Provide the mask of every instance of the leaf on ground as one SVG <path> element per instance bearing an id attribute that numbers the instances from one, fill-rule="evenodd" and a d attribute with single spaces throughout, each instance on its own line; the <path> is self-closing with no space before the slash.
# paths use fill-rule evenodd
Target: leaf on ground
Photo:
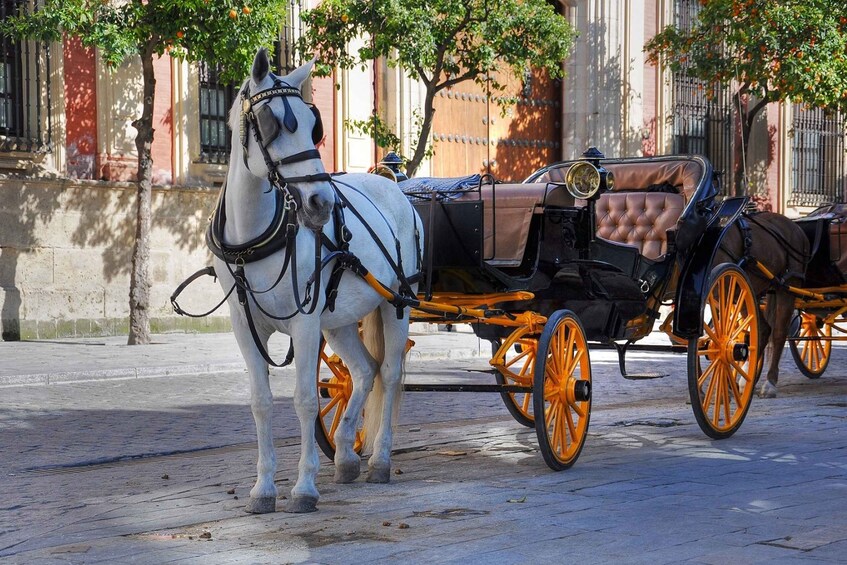
<path id="1" fill-rule="evenodd" d="M 510 503 L 524 503 L 526 500 L 526 496 L 524 496 L 520 498 L 516 498 L 508 499 L 507 502 Z"/>
<path id="2" fill-rule="evenodd" d="M 467 451 L 449 450 L 445 450 L 443 451 L 439 451 L 438 450 L 437 455 L 451 456 L 462 456 L 467 455 Z"/>

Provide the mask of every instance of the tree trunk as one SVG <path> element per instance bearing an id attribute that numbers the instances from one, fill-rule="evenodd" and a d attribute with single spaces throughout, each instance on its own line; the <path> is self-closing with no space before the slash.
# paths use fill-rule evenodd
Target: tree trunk
<path id="1" fill-rule="evenodd" d="M 424 117 L 419 136 L 413 157 L 406 163 L 406 173 L 409 178 L 413 177 L 425 156 L 434 117 L 434 103 L 435 91 L 428 88 L 424 100 Z"/>
<path id="2" fill-rule="evenodd" d="M 130 304 L 128 345 L 145 344 L 151 342 L 149 313 L 150 295 L 149 265 L 150 261 L 150 236 L 152 221 L 152 157 L 151 152 L 154 133 L 153 124 L 153 112 L 155 96 L 155 82 L 152 45 L 147 44 L 141 52 L 143 79 L 143 107 L 141 117 L 131 124 L 137 129 L 136 145 L 138 153 L 136 215 L 136 234 L 132 259 L 132 269 L 129 294 Z"/>

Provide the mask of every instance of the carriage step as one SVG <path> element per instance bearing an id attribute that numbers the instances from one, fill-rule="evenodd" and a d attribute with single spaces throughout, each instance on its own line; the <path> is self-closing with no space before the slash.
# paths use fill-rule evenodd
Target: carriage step
<path id="1" fill-rule="evenodd" d="M 669 375 L 658 372 L 646 372 L 635 374 L 628 373 L 626 369 L 626 362 L 625 358 L 627 350 L 633 343 L 629 341 L 622 344 L 617 342 L 613 342 L 618 354 L 619 367 L 621 375 L 626 379 L 631 380 L 641 380 L 663 378 Z"/>

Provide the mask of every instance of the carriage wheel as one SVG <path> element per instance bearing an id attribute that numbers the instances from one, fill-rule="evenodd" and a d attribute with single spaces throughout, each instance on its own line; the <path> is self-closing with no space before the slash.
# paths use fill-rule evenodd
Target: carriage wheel
<path id="1" fill-rule="evenodd" d="M 535 426 L 542 456 L 550 468 L 556 471 L 564 470 L 572 466 L 578 458 L 584 445 L 589 423 L 591 407 L 591 372 L 589 355 L 583 328 L 575 314 L 566 310 L 558 310 L 549 317 L 538 342 L 538 352 L 544 353 L 537 356 L 534 373 L 533 396 L 534 414 L 544 416 L 536 418 Z"/>
<path id="2" fill-rule="evenodd" d="M 498 341 L 492 342 L 492 359 L 491 363 L 497 370 L 495 377 L 497 383 L 501 385 L 509 385 L 532 386 L 533 380 L 533 370 L 535 365 L 538 342 L 537 336 L 529 333 L 529 328 L 521 327 L 508 336 L 502 344 Z M 517 422 L 527 427 L 534 427 L 532 397 L 530 393 L 516 392 L 500 392 L 501 397 L 508 411 Z"/>
<path id="3" fill-rule="evenodd" d="M 317 418 L 315 429 L 316 440 L 322 452 L 330 459 L 334 459 L 335 451 L 334 434 L 344 414 L 352 394 L 352 380 L 348 369 L 337 355 L 327 355 L 325 348 L 325 342 L 322 341 L 317 370 L 317 377 L 319 412 Z M 364 443 L 364 429 L 358 428 L 354 445 L 355 452 L 360 454 Z M 321 376 L 321 362 L 330 370 L 331 376 Z"/>
<path id="4" fill-rule="evenodd" d="M 831 346 L 832 326 L 813 314 L 800 312 L 799 316 L 795 317 L 791 325 L 790 338 L 804 338 L 800 341 L 789 341 L 789 346 L 796 365 L 803 375 L 811 379 L 819 378 L 827 369 L 831 356 Z"/>
<path id="5" fill-rule="evenodd" d="M 732 436 L 743 422 L 752 400 L 754 385 L 761 367 L 759 351 L 758 305 L 746 275 L 734 264 L 722 264 L 712 269 L 708 293 L 704 299 L 703 324 L 704 336 L 688 341 L 688 382 L 693 411 L 698 424 L 705 434 L 714 439 L 722 439 Z"/>

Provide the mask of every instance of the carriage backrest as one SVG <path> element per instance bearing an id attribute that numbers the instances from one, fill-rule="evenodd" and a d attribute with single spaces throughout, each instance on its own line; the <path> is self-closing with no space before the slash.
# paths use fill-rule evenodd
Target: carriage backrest
<path id="1" fill-rule="evenodd" d="M 597 235 L 604 239 L 637 247 L 641 255 L 653 260 L 661 259 L 668 250 L 668 231 L 675 228 L 704 182 L 707 169 L 702 161 L 690 158 L 661 159 L 614 160 L 604 161 L 603 166 L 615 174 L 614 190 L 601 194 L 596 204 Z M 544 170 L 533 181 L 563 183 L 570 164 L 564 163 Z"/>

